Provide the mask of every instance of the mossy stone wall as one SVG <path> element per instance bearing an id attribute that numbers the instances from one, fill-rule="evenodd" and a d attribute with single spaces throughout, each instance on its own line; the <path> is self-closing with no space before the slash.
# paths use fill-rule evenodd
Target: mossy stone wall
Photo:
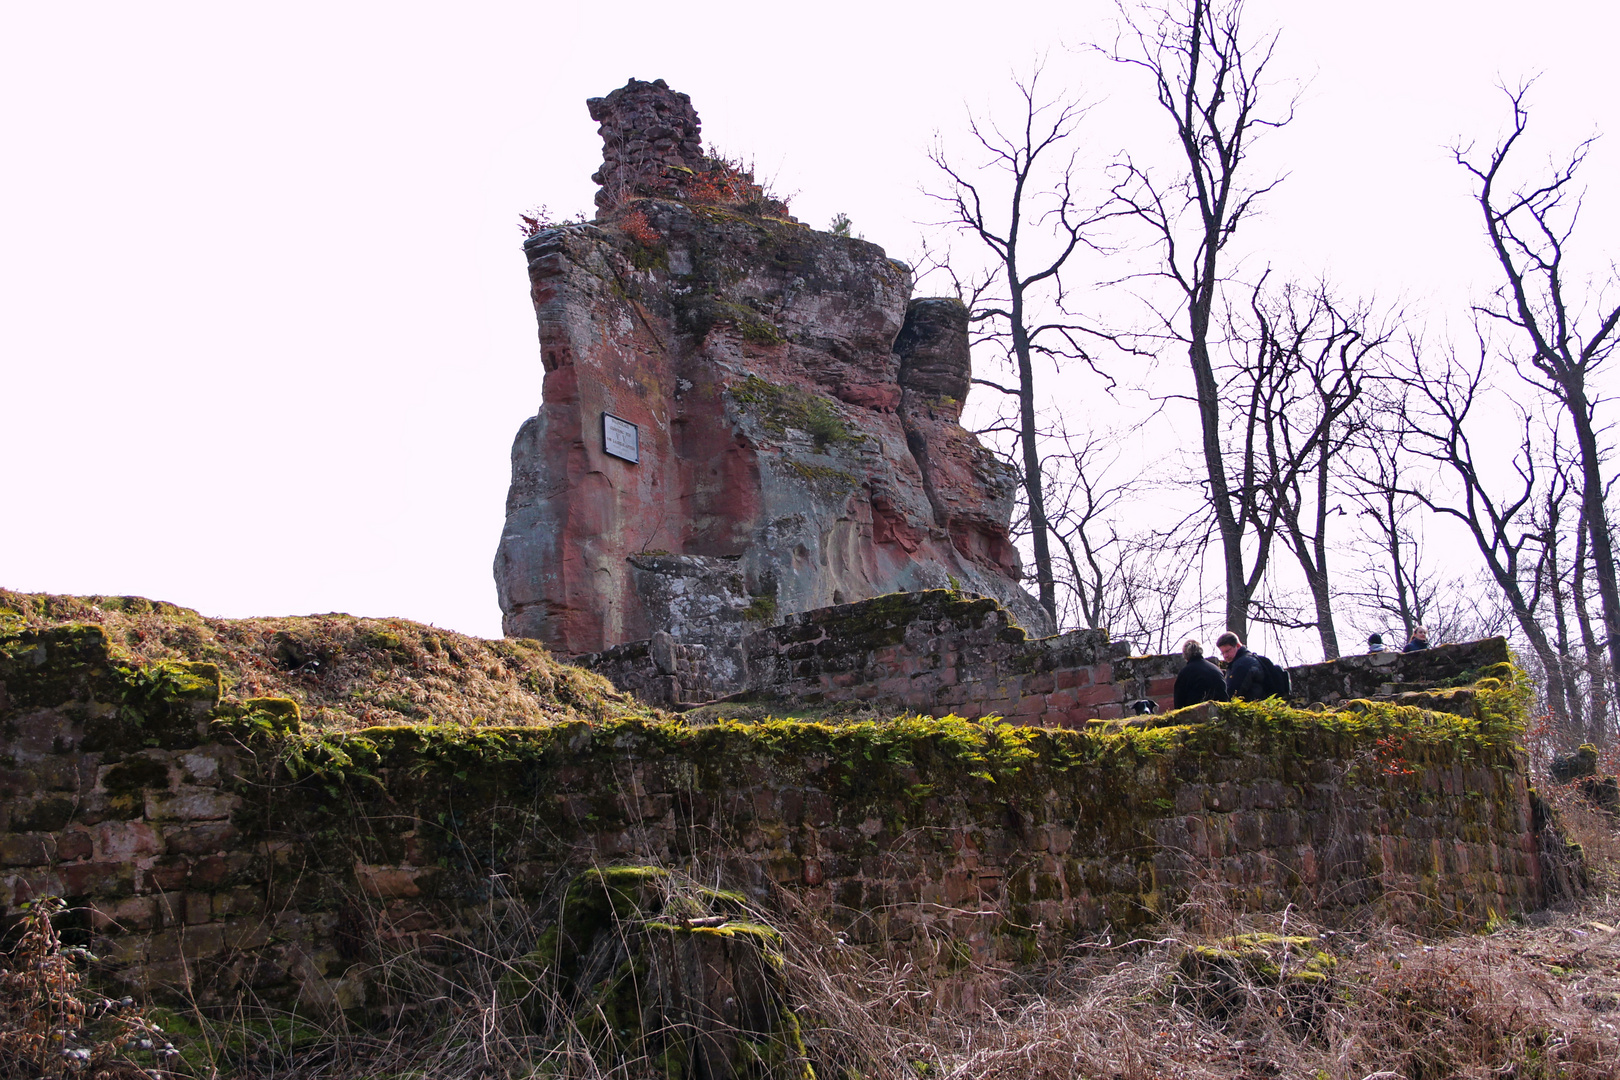
<path id="1" fill-rule="evenodd" d="M 1 654 L 0 911 L 9 918 L 32 896 L 63 894 L 83 912 L 80 930 L 106 959 L 106 976 L 215 1003 L 249 991 L 261 1000 L 353 1009 L 375 1003 L 374 964 L 402 948 L 454 967 L 493 912 L 545 922 L 561 887 L 583 866 L 630 862 L 694 869 L 771 905 L 789 895 L 843 927 L 850 941 L 906 951 L 919 963 L 949 970 L 967 957 L 1015 961 L 1061 950 L 1074 935 L 1143 925 L 1206 886 L 1242 909 L 1299 904 L 1325 920 L 1369 908 L 1417 925 L 1468 923 L 1541 905 L 1550 893 L 1549 828 L 1537 811 L 1514 735 L 1524 704 L 1510 670 L 1475 689 L 1470 717 L 1377 703 L 1321 714 L 1276 703 L 1201 708 L 1177 726 L 1078 731 L 920 718 L 873 723 L 725 722 L 695 729 L 676 722 L 627 721 L 520 729 L 378 728 L 347 736 L 297 734 L 273 711 L 238 702 L 217 708 L 218 684 L 201 665 L 138 669 L 118 665 L 95 629 L 69 628 L 9 637 Z"/>

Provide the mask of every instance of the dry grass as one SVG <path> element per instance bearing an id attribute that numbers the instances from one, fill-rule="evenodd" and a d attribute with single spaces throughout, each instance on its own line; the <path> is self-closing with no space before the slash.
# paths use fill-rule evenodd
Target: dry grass
<path id="1" fill-rule="evenodd" d="M 484 640 L 402 619 L 367 619 L 339 613 L 301 617 L 209 619 L 190 609 L 134 597 L 72 597 L 0 591 L 0 611 L 13 611 L 32 630 L 71 622 L 102 625 L 119 654 L 144 662 L 167 659 L 211 662 L 220 666 L 227 697 L 289 697 L 299 702 L 306 724 L 325 730 L 353 730 L 369 726 L 414 723 L 521 726 L 649 713 L 598 675 L 557 662 L 539 642 L 518 639 Z"/>
<path id="2" fill-rule="evenodd" d="M 1234 918 L 1222 933 L 1197 932 L 1211 912 L 1161 925 L 1148 940 L 1079 942 L 1060 963 L 1023 969 L 967 970 L 935 979 L 892 953 L 847 946 L 834 926 L 788 901 L 769 910 L 751 904 L 740 916 L 781 926 L 787 978 L 815 1075 L 883 1080 L 1255 1080 L 1266 1076 L 1321 1080 L 1442 1080 L 1491 1077 L 1608 1080 L 1620 1072 L 1620 905 L 1602 901 L 1483 933 L 1424 939 L 1390 926 L 1330 932 L 1288 914 Z M 647 1054 L 607 1049 L 579 1028 L 572 1001 L 522 959 L 540 931 L 530 909 L 494 903 L 476 940 L 448 948 L 405 951 L 385 962 L 378 981 L 392 1005 L 389 1022 L 369 1030 L 337 1022 L 296 1042 L 248 1040 L 215 1024 L 209 1041 L 253 1048 L 214 1060 L 224 1075 L 284 1078 L 432 1077 L 436 1080 L 628 1080 L 666 1075 Z M 1310 943 L 1269 945 L 1284 974 L 1187 964 L 1200 947 L 1225 949 L 1267 933 Z M 1301 970 L 1320 948 L 1335 960 L 1319 980 L 1288 978 Z M 515 979 L 530 991 L 517 1002 L 510 991 Z M 981 1003 L 972 1003 L 969 984 L 986 991 Z M 457 950 L 463 962 L 443 962 Z"/>

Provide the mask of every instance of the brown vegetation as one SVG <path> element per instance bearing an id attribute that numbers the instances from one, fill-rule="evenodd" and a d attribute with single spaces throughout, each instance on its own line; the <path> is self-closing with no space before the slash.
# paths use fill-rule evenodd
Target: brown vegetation
<path id="1" fill-rule="evenodd" d="M 29 629 L 80 622 L 103 626 L 117 651 L 135 661 L 186 660 L 218 664 L 227 698 L 286 697 L 299 702 L 305 724 L 332 731 L 404 723 L 520 726 L 645 714 L 645 710 L 601 677 L 558 662 L 539 643 L 522 639 L 484 640 L 403 619 L 368 619 L 337 613 L 299 617 L 215 619 L 176 605 L 133 597 L 72 597 L 0 591 L 0 618 L 10 611 Z"/>

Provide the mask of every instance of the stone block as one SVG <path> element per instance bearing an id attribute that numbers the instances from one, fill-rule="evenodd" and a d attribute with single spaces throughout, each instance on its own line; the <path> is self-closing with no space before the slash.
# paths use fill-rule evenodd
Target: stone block
<path id="1" fill-rule="evenodd" d="M 213 854 L 224 851 L 233 845 L 237 837 L 237 829 L 227 820 L 193 825 L 168 825 L 160 827 L 163 849 L 172 854 L 200 856 Z"/>
<path id="2" fill-rule="evenodd" d="M 362 891 L 371 896 L 383 899 L 396 898 L 413 898 L 422 895 L 422 882 L 439 871 L 437 867 L 398 867 L 369 865 L 356 862 L 354 869 L 357 882 Z"/>
<path id="3" fill-rule="evenodd" d="M 98 932 L 106 933 L 112 931 L 127 933 L 153 930 L 160 922 L 157 898 L 151 895 L 128 897 L 117 901 L 90 905 L 92 928 Z"/>
<path id="4" fill-rule="evenodd" d="M 60 869 L 61 879 L 65 897 L 111 898 L 131 895 L 134 890 L 135 867 L 131 863 L 119 862 L 81 862 L 63 865 Z"/>
<path id="5" fill-rule="evenodd" d="M 207 783 L 218 779 L 220 762 L 216 755 L 200 753 L 182 753 L 178 759 L 190 783 Z"/>
<path id="6" fill-rule="evenodd" d="M 157 830 L 146 821 L 113 820 L 100 822 L 92 831 L 95 856 L 102 860 L 132 861 L 143 857 L 155 855 L 162 851 L 162 844 Z"/>
<path id="7" fill-rule="evenodd" d="M 149 962 L 179 961 L 184 957 L 184 931 L 178 928 L 172 928 L 154 932 L 147 937 L 147 958 Z"/>
<path id="8" fill-rule="evenodd" d="M 67 862 L 91 858 L 94 851 L 94 838 L 89 831 L 82 829 L 73 829 L 58 834 L 56 840 L 56 857 L 58 861 Z"/>
<path id="9" fill-rule="evenodd" d="M 18 831 L 54 832 L 64 829 L 74 818 L 77 808 L 78 800 L 72 796 L 59 794 L 48 794 L 29 799 L 20 799 L 10 808 L 8 829 Z"/>
<path id="10" fill-rule="evenodd" d="M 1093 681 L 1093 673 L 1091 668 L 1087 667 L 1060 669 L 1054 672 L 1054 687 L 1059 690 L 1065 690 L 1091 686 Z"/>
<path id="11" fill-rule="evenodd" d="M 35 867 L 48 865 L 56 862 L 56 838 L 48 833 L 14 833 L 0 836 L 0 867 Z"/>
<path id="12" fill-rule="evenodd" d="M 213 896 L 209 893 L 199 892 L 184 893 L 184 920 L 187 925 L 195 925 L 209 922 L 212 917 Z"/>
<path id="13" fill-rule="evenodd" d="M 193 861 L 188 857 L 175 856 L 161 860 L 142 871 L 142 887 L 162 890 L 166 892 L 180 890 L 186 887 L 193 868 Z"/>

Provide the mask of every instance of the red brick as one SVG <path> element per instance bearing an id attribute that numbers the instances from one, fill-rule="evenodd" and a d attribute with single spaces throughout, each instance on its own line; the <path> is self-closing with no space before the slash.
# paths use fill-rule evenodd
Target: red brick
<path id="1" fill-rule="evenodd" d="M 1023 717 L 1036 716 L 1045 712 L 1047 707 L 1043 699 L 1037 696 L 1022 699 L 1007 715 Z"/>
<path id="2" fill-rule="evenodd" d="M 182 889 L 191 873 L 191 859 L 181 857 L 166 860 L 144 872 L 148 885 L 167 891 Z"/>
<path id="3" fill-rule="evenodd" d="M 1061 690 L 1089 686 L 1092 682 L 1092 672 L 1090 668 L 1084 667 L 1061 669 L 1054 673 L 1055 687 Z"/>
<path id="4" fill-rule="evenodd" d="M 1095 707 L 1108 703 L 1119 704 L 1119 689 L 1111 684 L 1102 684 L 1076 691 L 1076 705 L 1083 707 Z"/>
<path id="5" fill-rule="evenodd" d="M 60 833 L 57 838 L 57 859 L 64 862 L 90 858 L 93 853 L 93 840 L 88 832 L 77 830 Z"/>
<path id="6" fill-rule="evenodd" d="M 1058 711 L 1063 711 L 1075 707 L 1079 702 L 1079 691 L 1071 688 L 1047 694 L 1045 700 L 1048 708 Z"/>
<path id="7" fill-rule="evenodd" d="M 133 892 L 134 867 L 128 863 L 106 862 L 84 862 L 68 864 L 61 867 L 61 874 L 66 896 L 89 896 L 102 897 L 127 895 Z"/>

